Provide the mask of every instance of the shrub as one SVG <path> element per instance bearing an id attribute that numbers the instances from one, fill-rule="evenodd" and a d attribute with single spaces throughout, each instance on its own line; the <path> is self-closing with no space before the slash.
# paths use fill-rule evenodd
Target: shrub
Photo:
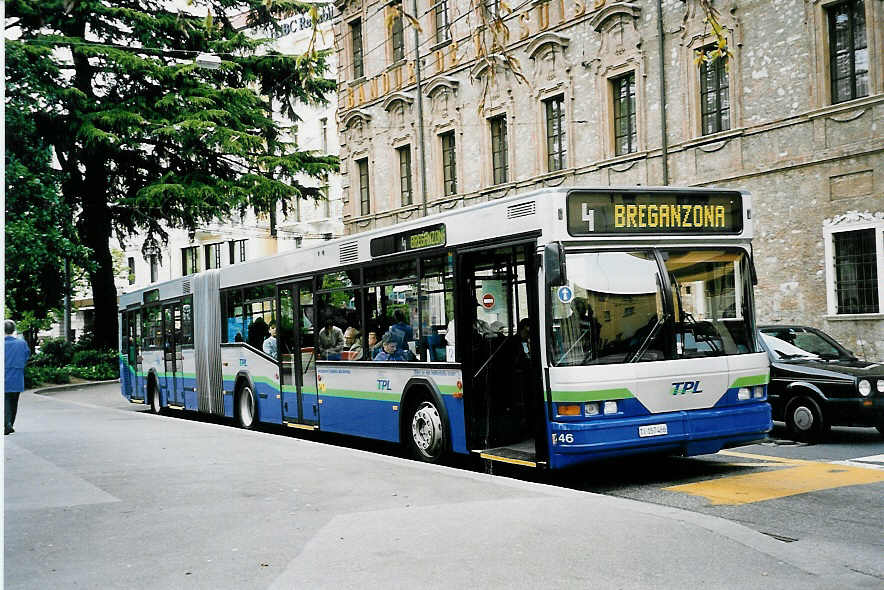
<path id="1" fill-rule="evenodd" d="M 74 352 L 73 346 L 62 338 L 49 338 L 44 340 L 39 354 L 35 355 L 32 364 L 38 366 L 51 367 L 61 367 L 70 363 Z"/>
<path id="2" fill-rule="evenodd" d="M 71 360 L 71 364 L 77 367 L 86 367 L 109 364 L 116 368 L 118 364 L 118 354 L 112 350 L 104 350 L 84 349 L 74 352 Z"/>
<path id="3" fill-rule="evenodd" d="M 64 384 L 70 382 L 70 370 L 66 367 L 27 366 L 24 373 L 25 377 L 25 388 L 32 388 L 42 384 Z"/>
<path id="4" fill-rule="evenodd" d="M 119 365 L 103 363 L 95 366 L 79 367 L 73 366 L 69 368 L 72 375 L 79 378 L 87 380 L 109 380 L 119 378 Z"/>

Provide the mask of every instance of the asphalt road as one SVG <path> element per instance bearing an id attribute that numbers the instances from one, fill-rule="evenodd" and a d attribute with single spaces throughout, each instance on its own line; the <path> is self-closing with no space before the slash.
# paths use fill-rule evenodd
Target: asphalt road
<path id="1" fill-rule="evenodd" d="M 495 467 L 496 477 L 487 477 L 476 464 L 462 460 L 455 469 L 431 467 L 396 457 L 397 447 L 345 438 L 310 435 L 325 446 L 277 427 L 256 433 L 236 429 L 231 422 L 184 413 L 156 417 L 121 398 L 116 385 L 24 397 L 17 433 L 6 438 L 5 585 L 9 588 L 82 587 L 108 588 L 425 587 L 574 587 L 680 588 L 693 585 L 709 588 L 877 588 L 884 585 L 884 472 L 882 439 L 870 429 L 837 429 L 824 444 L 806 446 L 777 441 L 695 458 L 652 457 L 598 463 L 556 475 Z"/>

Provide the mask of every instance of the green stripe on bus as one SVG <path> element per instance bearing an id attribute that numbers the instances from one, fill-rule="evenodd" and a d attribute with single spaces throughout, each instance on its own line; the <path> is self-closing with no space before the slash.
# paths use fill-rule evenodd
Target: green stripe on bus
<path id="1" fill-rule="evenodd" d="M 458 388 L 457 386 L 453 385 L 437 385 L 440 392 L 444 395 L 452 395 L 456 393 L 462 393 L 462 388 Z"/>
<path id="2" fill-rule="evenodd" d="M 629 389 L 625 388 L 615 388 L 611 389 L 586 391 L 551 391 L 552 401 L 557 402 L 584 402 L 610 400 L 629 399 L 635 397 Z"/>
<path id="3" fill-rule="evenodd" d="M 730 385 L 729 389 L 735 388 L 752 386 L 757 385 L 765 385 L 769 383 L 769 374 L 765 374 L 759 375 L 741 377 L 737 379 Z"/>
<path id="4" fill-rule="evenodd" d="M 369 400 L 376 401 L 399 402 L 401 398 L 401 394 L 395 393 L 373 392 L 337 389 L 328 389 L 320 395 L 324 396 L 344 398 Z"/>

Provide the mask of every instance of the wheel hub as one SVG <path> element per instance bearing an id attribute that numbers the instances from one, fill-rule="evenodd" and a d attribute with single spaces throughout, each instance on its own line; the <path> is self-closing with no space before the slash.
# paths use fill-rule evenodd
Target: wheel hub
<path id="1" fill-rule="evenodd" d="M 442 441 L 442 430 L 441 419 L 437 410 L 432 404 L 425 402 L 415 411 L 412 422 L 412 433 L 414 442 L 421 453 L 428 457 L 433 456 L 440 445 Z"/>
<path id="2" fill-rule="evenodd" d="M 793 419 L 797 428 L 803 431 L 806 431 L 812 428 L 814 421 L 814 417 L 812 411 L 808 408 L 804 406 L 800 406 L 793 411 Z"/>

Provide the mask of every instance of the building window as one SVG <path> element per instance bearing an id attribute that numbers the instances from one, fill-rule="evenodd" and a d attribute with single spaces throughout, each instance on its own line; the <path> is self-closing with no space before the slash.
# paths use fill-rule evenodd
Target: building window
<path id="1" fill-rule="evenodd" d="M 363 59 L 363 46 L 361 20 L 357 19 L 350 23 L 350 28 L 352 48 L 353 70 L 354 78 L 360 78 L 364 76 Z"/>
<path id="2" fill-rule="evenodd" d="M 861 229 L 863 230 L 841 232 L 833 234 L 835 277 L 835 291 L 837 302 L 837 314 L 879 313 L 879 289 L 877 272 L 876 229 Z"/>
<path id="3" fill-rule="evenodd" d="M 324 154 L 328 152 L 328 118 L 320 118 L 321 134 L 321 149 Z"/>
<path id="4" fill-rule="evenodd" d="M 320 189 L 323 195 L 323 213 L 325 219 L 329 219 L 331 216 L 330 193 L 330 189 L 329 185 L 323 185 Z"/>
<path id="5" fill-rule="evenodd" d="M 829 31 L 829 56 L 832 98 L 832 103 L 838 103 L 869 95 L 869 55 L 866 30 L 864 0 L 849 0 L 827 8 Z"/>
<path id="6" fill-rule="evenodd" d="M 181 249 L 182 255 L 182 276 L 186 276 L 200 272 L 199 271 L 198 247 L 194 246 Z"/>
<path id="7" fill-rule="evenodd" d="M 135 260 L 133 257 L 129 257 L 127 263 L 128 261 L 128 284 L 131 285 L 135 284 Z"/>
<path id="8" fill-rule="evenodd" d="M 564 97 L 561 95 L 544 101 L 546 117 L 546 128 L 548 171 L 556 171 L 564 169 L 566 165 L 566 143 L 564 115 Z"/>
<path id="9" fill-rule="evenodd" d="M 150 268 L 150 282 L 152 283 L 157 282 L 158 278 L 158 256 L 155 254 L 151 254 L 149 258 Z"/>
<path id="10" fill-rule="evenodd" d="M 612 80 L 613 90 L 614 124 L 615 154 L 620 155 L 635 152 L 637 148 L 636 115 L 635 110 L 635 74 L 633 72 Z"/>
<path id="11" fill-rule="evenodd" d="M 243 263 L 246 259 L 246 239 L 241 240 L 235 240 L 228 242 L 229 250 L 229 258 L 230 264 L 234 264 L 238 261 Z M 220 243 L 219 246 L 219 255 L 220 253 Z"/>
<path id="12" fill-rule="evenodd" d="M 220 268 L 221 264 L 221 243 L 214 244 L 205 245 L 205 266 L 207 270 Z"/>
<path id="13" fill-rule="evenodd" d="M 404 40 L 402 16 L 402 2 L 395 4 L 392 8 L 394 11 L 391 26 L 392 58 L 394 63 L 404 59 Z"/>
<path id="14" fill-rule="evenodd" d="M 443 178 L 443 192 L 445 196 L 457 194 L 456 157 L 456 148 L 454 131 L 450 131 L 440 135 L 442 150 Z"/>
<path id="15" fill-rule="evenodd" d="M 700 66 L 700 81 L 702 124 L 702 134 L 707 135 L 731 129 L 729 123 L 730 118 L 728 72 L 727 72 L 724 59 L 719 58 L 709 62 L 703 61 Z M 712 49 L 711 46 L 703 49 L 704 53 Z"/>
<path id="16" fill-rule="evenodd" d="M 412 204 L 413 200 L 412 188 L 411 157 L 410 145 L 406 145 L 396 149 L 399 159 L 400 180 L 401 202 L 402 206 L 408 206 Z"/>
<path id="17" fill-rule="evenodd" d="M 370 202 L 369 181 L 368 158 L 364 158 L 356 161 L 359 174 L 360 208 L 360 214 L 364 216 L 370 214 Z"/>
<path id="18" fill-rule="evenodd" d="M 505 114 L 490 119 L 493 175 L 493 184 L 500 184 L 508 182 L 508 167 L 507 152 L 508 148 L 507 137 L 507 122 Z"/>
<path id="19" fill-rule="evenodd" d="M 448 5 L 448 0 L 438 0 L 435 6 L 435 28 L 436 42 L 439 43 L 443 42 L 449 39 L 449 28 Z"/>

